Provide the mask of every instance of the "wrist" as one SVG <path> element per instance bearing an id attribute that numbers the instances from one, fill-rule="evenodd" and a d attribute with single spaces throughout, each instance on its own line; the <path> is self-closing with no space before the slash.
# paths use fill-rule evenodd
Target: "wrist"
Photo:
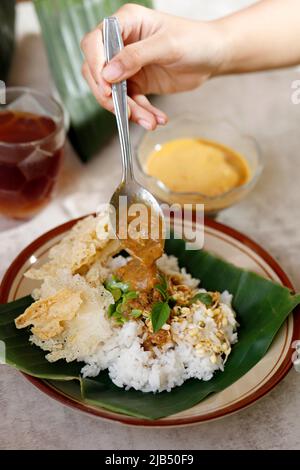
<path id="1" fill-rule="evenodd" d="M 210 76 L 214 76 L 225 75 L 231 73 L 234 68 L 233 63 L 233 49 L 234 49 L 231 35 L 230 30 L 225 23 L 223 18 L 219 20 L 215 20 L 210 23 L 212 31 L 214 38 L 214 45 L 216 57 L 215 64 L 212 75 Z"/>

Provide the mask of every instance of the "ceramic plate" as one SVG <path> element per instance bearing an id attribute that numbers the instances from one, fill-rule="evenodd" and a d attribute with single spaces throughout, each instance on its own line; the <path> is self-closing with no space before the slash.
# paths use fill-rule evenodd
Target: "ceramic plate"
<path id="1" fill-rule="evenodd" d="M 242 409 L 258 400 L 273 388 L 287 373 L 292 365 L 291 357 L 293 352 L 291 345 L 294 340 L 300 337 L 300 318 L 294 312 L 283 325 L 272 345 L 265 357 L 245 375 L 228 388 L 221 392 L 211 396 L 192 408 L 171 416 L 154 421 L 145 420 L 111 412 L 104 409 L 85 404 L 81 398 L 73 382 L 48 381 L 38 379 L 25 375 L 31 383 L 45 393 L 66 405 L 102 418 L 130 425 L 160 427 L 185 425 L 207 421 L 219 418 Z M 257 244 L 242 234 L 226 226 L 214 221 L 207 220 L 205 226 L 205 248 L 239 267 L 256 272 L 260 275 L 293 289 L 291 282 L 275 260 Z M 29 245 L 16 259 L 8 270 L 3 280 L 0 291 L 0 302 L 3 303 L 17 299 L 30 293 L 37 286 L 36 282 L 25 278 L 22 274 L 33 264 L 45 263 L 50 248 L 60 240 L 76 221 L 74 220 L 60 226 L 48 232 Z"/>

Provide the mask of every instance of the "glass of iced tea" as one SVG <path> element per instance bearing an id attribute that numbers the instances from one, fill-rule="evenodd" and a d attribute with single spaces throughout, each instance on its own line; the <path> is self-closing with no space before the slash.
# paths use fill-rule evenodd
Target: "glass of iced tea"
<path id="1" fill-rule="evenodd" d="M 58 177 L 62 161 L 65 138 L 64 119 L 63 111 L 59 103 L 49 96 L 34 90 L 24 88 L 15 87 L 6 89 L 6 104 L 0 106 L 0 214 L 17 219 L 26 219 L 32 216 L 48 203 L 52 196 Z"/>

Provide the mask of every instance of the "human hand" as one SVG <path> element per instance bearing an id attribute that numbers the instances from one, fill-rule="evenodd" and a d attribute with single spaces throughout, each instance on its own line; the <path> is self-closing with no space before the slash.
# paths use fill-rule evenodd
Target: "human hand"
<path id="1" fill-rule="evenodd" d="M 101 24 L 83 38 L 81 45 L 85 58 L 82 71 L 93 93 L 100 104 L 109 111 L 114 111 L 111 93 L 111 84 L 127 79 L 128 83 L 128 100 L 129 112 L 131 120 L 150 130 L 155 128 L 158 124 L 164 124 L 168 121 L 166 114 L 152 105 L 145 96 L 149 94 L 167 94 L 194 89 L 215 73 L 222 62 L 223 51 L 222 38 L 214 22 L 204 22 L 187 20 L 179 17 L 173 16 L 133 4 L 126 4 L 113 15 L 118 18 L 125 46 L 123 50 L 106 66 L 105 63 Z"/>

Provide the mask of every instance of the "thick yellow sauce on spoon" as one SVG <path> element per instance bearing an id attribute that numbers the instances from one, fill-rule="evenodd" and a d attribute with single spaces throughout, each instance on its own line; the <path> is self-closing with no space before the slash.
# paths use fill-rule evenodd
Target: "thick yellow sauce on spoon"
<path id="1" fill-rule="evenodd" d="M 217 196 L 246 183 L 250 178 L 251 171 L 245 158 L 233 150 L 218 143 L 199 139 L 186 138 L 173 140 L 162 144 L 159 148 L 149 155 L 146 166 L 146 172 L 150 175 L 160 180 L 171 190 L 175 192 L 192 192 L 201 193 L 207 196 Z"/>

